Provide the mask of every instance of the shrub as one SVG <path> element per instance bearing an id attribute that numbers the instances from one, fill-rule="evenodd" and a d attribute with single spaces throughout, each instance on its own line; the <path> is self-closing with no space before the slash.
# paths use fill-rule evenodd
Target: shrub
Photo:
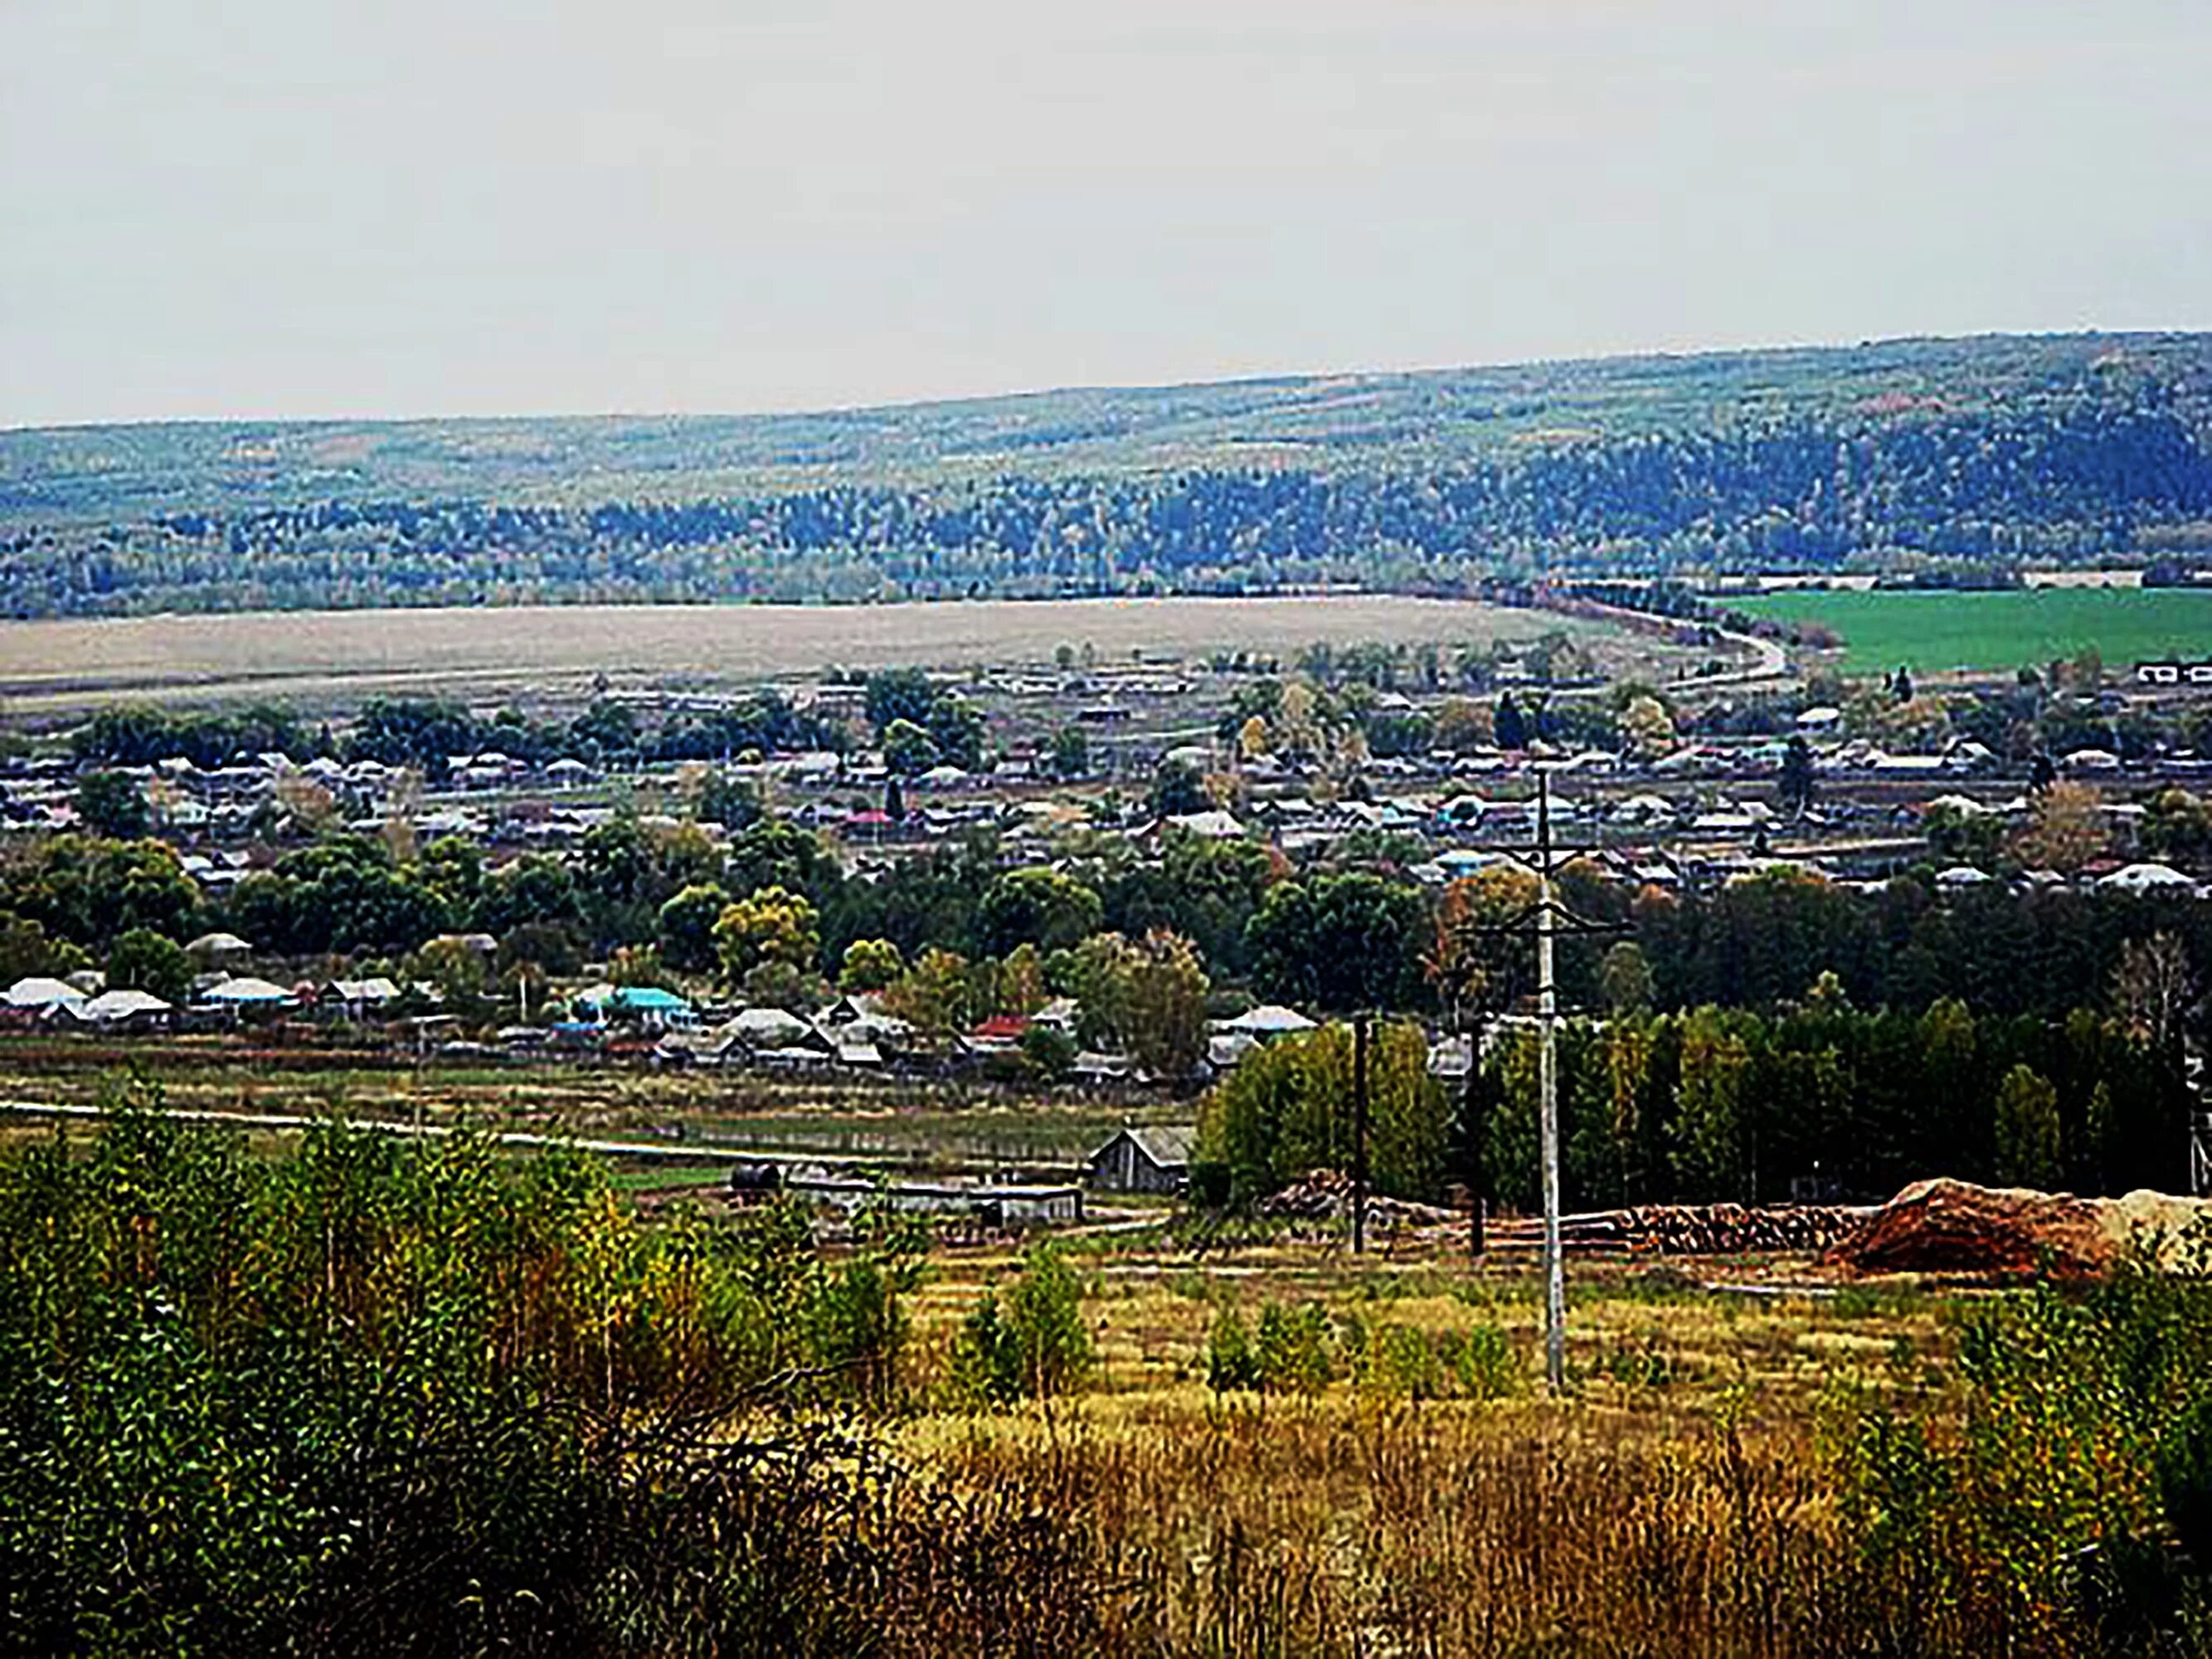
<path id="1" fill-rule="evenodd" d="M 1215 1392 L 1257 1389 L 1261 1386 L 1261 1372 L 1251 1332 L 1236 1306 L 1225 1303 L 1217 1314 L 1209 1330 L 1206 1357 L 1207 1384 Z"/>
<path id="2" fill-rule="evenodd" d="M 1296 1393 L 1310 1396 L 1319 1393 L 1330 1382 L 1334 1370 L 1329 1348 L 1330 1328 L 1327 1315 L 1318 1304 L 1310 1304 L 1292 1310 L 1271 1298 L 1263 1304 L 1258 1319 L 1255 1346 L 1260 1386 L 1264 1391 Z"/>
<path id="3" fill-rule="evenodd" d="M 1082 1285 L 1061 1250 L 1049 1243 L 1033 1247 L 1024 1258 L 1024 1269 L 1001 1307 L 996 1294 L 988 1291 L 963 1322 L 955 1341 L 952 1365 L 956 1389 L 971 1401 L 997 1405 L 1056 1396 L 1080 1386 L 1094 1360 L 1092 1344 L 1082 1316 Z"/>

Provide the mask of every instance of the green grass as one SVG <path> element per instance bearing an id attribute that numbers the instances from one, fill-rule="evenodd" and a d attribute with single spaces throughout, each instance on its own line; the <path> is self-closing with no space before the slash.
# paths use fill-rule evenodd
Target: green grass
<path id="1" fill-rule="evenodd" d="M 1794 592 L 1730 602 L 1749 615 L 1814 623 L 1832 630 L 1845 644 L 1844 667 L 1855 672 L 1904 666 L 1918 672 L 2040 665 L 2094 647 L 2110 666 L 2122 666 L 2146 658 L 2212 656 L 2212 591 L 2093 589 L 2023 590 L 1996 592 Z"/>

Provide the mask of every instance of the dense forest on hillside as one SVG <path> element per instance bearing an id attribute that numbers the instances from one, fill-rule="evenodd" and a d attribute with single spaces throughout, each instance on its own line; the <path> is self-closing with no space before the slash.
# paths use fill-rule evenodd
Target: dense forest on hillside
<path id="1" fill-rule="evenodd" d="M 1028 397 L 800 416 L 68 428 L 0 434 L 0 611 L 20 617 L 198 610 L 568 601 L 861 600 L 957 596 L 1236 591 L 1322 580 L 1445 591 L 1484 575 L 1561 568 L 1591 574 L 2166 561 L 2212 557 L 2212 337 L 2088 336 L 1943 342 Z"/>

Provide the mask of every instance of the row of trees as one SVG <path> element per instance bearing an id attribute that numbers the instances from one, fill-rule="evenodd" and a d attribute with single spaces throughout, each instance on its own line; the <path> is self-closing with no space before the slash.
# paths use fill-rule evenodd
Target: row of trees
<path id="1" fill-rule="evenodd" d="M 1773 1202 L 1797 1196 L 1885 1196 L 1913 1180 L 1937 1175 L 2096 1194 L 2177 1186 L 2186 1178 L 2185 1088 L 2175 1022 L 2142 998 L 2143 986 L 2167 966 L 2148 959 L 2178 949 L 2169 939 L 2131 951 L 2119 997 L 2057 1019 L 1978 1014 L 1948 998 L 1917 1013 L 1856 1009 L 1831 976 L 1799 1000 L 1767 1012 L 1711 1007 L 1568 1022 L 1559 1048 L 1564 1181 L 1570 1209 L 1677 1201 Z M 1384 1023 L 1375 1029 L 1370 1052 L 1370 1167 L 1378 1192 L 1432 1200 L 1454 1180 L 1525 1212 L 1539 1203 L 1536 1034 L 1524 1026 L 1501 1032 L 1463 1084 L 1449 1090 L 1428 1073 L 1426 1041 L 1416 1025 Z M 1200 1178 L 1241 1201 L 1268 1193 L 1311 1170 L 1352 1164 L 1353 1034 L 1340 1023 L 1250 1052 L 1209 1098 L 1200 1128 Z"/>

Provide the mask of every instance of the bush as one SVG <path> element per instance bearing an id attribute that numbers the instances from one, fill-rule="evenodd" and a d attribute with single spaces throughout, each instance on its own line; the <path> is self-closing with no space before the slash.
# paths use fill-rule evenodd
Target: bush
<path id="1" fill-rule="evenodd" d="M 1450 1357 L 1450 1366 L 1461 1391 L 1469 1398 L 1484 1401 L 1501 1398 L 1519 1392 L 1525 1380 L 1521 1358 L 1503 1330 L 1493 1325 L 1478 1325 L 1458 1339 Z"/>
<path id="2" fill-rule="evenodd" d="M 1234 1304 L 1224 1304 L 1218 1312 L 1209 1331 L 1206 1356 L 1208 1387 L 1216 1392 L 1257 1389 L 1261 1384 L 1260 1365 L 1250 1331 Z"/>
<path id="3" fill-rule="evenodd" d="M 1291 1392 L 1310 1396 L 1318 1394 L 1332 1379 L 1334 1370 L 1330 1352 L 1330 1325 L 1325 1311 L 1316 1304 L 1308 1304 L 1293 1310 L 1272 1299 L 1262 1304 L 1257 1324 L 1255 1347 L 1261 1389 L 1269 1392 Z"/>
<path id="4" fill-rule="evenodd" d="M 988 1291 L 963 1322 L 955 1340 L 951 1367 L 956 1391 L 970 1402 L 999 1406 L 1058 1395 L 1079 1387 L 1094 1362 L 1092 1345 L 1081 1313 L 1082 1285 L 1057 1246 L 1043 1243 L 1032 1248 L 1024 1258 L 1024 1269 L 1002 1307 L 996 1294 Z"/>
<path id="5" fill-rule="evenodd" d="M 1188 1166 L 1188 1199 L 1194 1206 L 1218 1210 L 1227 1206 L 1231 1196 L 1231 1167 L 1221 1160 L 1195 1159 Z"/>

